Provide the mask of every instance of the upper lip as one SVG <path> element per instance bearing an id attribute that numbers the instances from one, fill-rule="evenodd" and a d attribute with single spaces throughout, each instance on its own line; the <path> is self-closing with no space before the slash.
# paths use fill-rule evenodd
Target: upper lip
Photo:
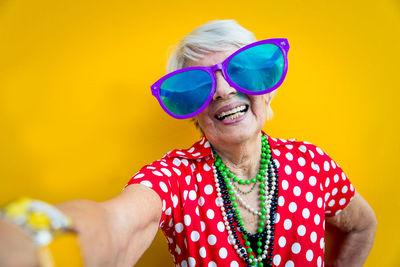
<path id="1" fill-rule="evenodd" d="M 223 112 L 225 112 L 240 106 L 244 106 L 243 105 L 247 106 L 248 104 L 241 102 L 234 102 L 236 103 L 232 103 L 224 106 L 220 108 L 215 112 L 215 116 L 217 116 Z"/>

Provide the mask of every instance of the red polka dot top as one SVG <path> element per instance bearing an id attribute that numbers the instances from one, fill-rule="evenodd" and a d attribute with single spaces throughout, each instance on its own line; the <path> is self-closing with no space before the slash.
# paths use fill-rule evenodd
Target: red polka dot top
<path id="1" fill-rule="evenodd" d="M 127 185 L 140 183 L 154 190 L 162 199 L 162 216 L 159 224 L 167 240 L 169 249 L 176 266 L 231 266 L 248 266 L 239 256 L 230 241 L 220 208 L 221 204 L 217 199 L 216 185 L 213 170 L 214 157 L 209 142 L 203 137 L 189 149 L 169 151 L 163 158 L 145 166 L 133 176 Z M 336 215 L 343 210 L 354 197 L 355 189 L 337 163 L 318 147 L 307 142 L 272 138 L 267 136 L 272 152 L 272 156 L 278 168 L 279 174 L 279 195 L 275 223 L 273 266 L 323 266 L 325 241 L 324 237 L 325 217 Z"/>

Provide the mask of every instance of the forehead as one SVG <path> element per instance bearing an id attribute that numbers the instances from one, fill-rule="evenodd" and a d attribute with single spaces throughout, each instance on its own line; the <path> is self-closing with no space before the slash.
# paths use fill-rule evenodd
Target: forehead
<path id="1" fill-rule="evenodd" d="M 227 49 L 223 51 L 213 52 L 206 54 L 200 59 L 196 61 L 194 61 L 190 60 L 188 66 L 202 66 L 207 67 L 215 65 L 221 63 L 232 54 L 240 48 L 234 47 L 227 47 Z"/>

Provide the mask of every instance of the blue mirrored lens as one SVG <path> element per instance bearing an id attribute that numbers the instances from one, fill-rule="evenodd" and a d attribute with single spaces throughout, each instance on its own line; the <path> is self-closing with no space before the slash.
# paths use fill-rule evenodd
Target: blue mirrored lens
<path id="1" fill-rule="evenodd" d="M 212 88 L 212 78 L 206 71 L 200 70 L 191 70 L 179 73 L 168 78 L 161 84 L 160 91 L 160 97 L 163 103 L 169 111 L 177 115 L 188 115 L 198 110 L 206 101 Z"/>
<path id="2" fill-rule="evenodd" d="M 262 44 L 250 48 L 243 51 L 234 56 L 229 62 L 227 66 L 227 72 L 230 79 L 239 86 L 250 91 L 262 91 L 271 88 L 278 83 L 282 76 L 284 67 L 284 57 L 282 52 L 279 47 L 273 44 Z"/>

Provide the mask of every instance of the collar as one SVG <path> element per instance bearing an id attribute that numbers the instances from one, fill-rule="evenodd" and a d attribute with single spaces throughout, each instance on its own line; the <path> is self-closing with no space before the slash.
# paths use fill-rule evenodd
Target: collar
<path id="1" fill-rule="evenodd" d="M 202 136 L 200 140 L 187 149 L 176 149 L 169 152 L 164 156 L 167 158 L 181 158 L 190 159 L 194 160 L 209 157 L 214 158 L 211 147 L 210 143 L 205 136 Z M 290 144 L 297 139 L 291 139 L 287 140 L 279 138 L 279 139 L 271 137 L 263 131 L 262 132 L 268 139 L 271 149 Z"/>

